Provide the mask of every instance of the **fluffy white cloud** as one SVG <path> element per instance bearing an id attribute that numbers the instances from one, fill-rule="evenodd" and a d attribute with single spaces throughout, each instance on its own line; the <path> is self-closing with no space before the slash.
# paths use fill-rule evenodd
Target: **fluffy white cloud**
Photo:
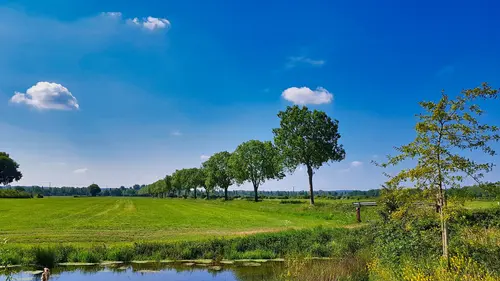
<path id="1" fill-rule="evenodd" d="M 354 167 L 359 167 L 363 165 L 363 163 L 359 161 L 352 161 L 350 164 L 351 167 L 356 168 Z"/>
<path id="2" fill-rule="evenodd" d="M 162 29 L 169 28 L 171 24 L 170 21 L 164 18 L 159 18 L 148 16 L 149 17 L 139 19 L 138 17 L 126 19 L 126 22 L 132 23 L 134 25 L 140 26 L 144 28 L 149 30 Z M 102 15 L 107 17 L 114 18 L 122 18 L 122 13 L 120 12 L 103 12 Z"/>
<path id="3" fill-rule="evenodd" d="M 73 171 L 73 173 L 80 174 L 86 173 L 88 170 L 88 168 L 79 168 L 81 169 L 77 169 Z"/>
<path id="4" fill-rule="evenodd" d="M 207 155 L 201 155 L 200 158 L 202 161 L 205 161 L 209 159 L 211 157 Z"/>
<path id="5" fill-rule="evenodd" d="M 325 64 L 325 61 L 323 60 L 316 60 L 302 56 L 298 56 L 294 57 L 289 57 L 287 61 L 286 66 L 287 68 L 291 68 L 295 67 L 300 64 L 307 64 L 313 66 L 321 66 Z"/>
<path id="6" fill-rule="evenodd" d="M 10 100 L 12 103 L 23 104 L 39 109 L 50 110 L 79 110 L 79 105 L 77 100 L 68 89 L 60 84 L 48 82 L 39 82 L 27 90 L 26 93 L 15 92 L 14 96 Z"/>
<path id="7" fill-rule="evenodd" d="M 333 99 L 333 95 L 327 90 L 319 86 L 316 90 L 312 90 L 307 87 L 302 87 L 300 88 L 296 87 L 292 87 L 287 89 L 282 92 L 282 97 L 287 100 L 292 102 L 297 105 L 318 104 L 322 104 L 331 103 Z"/>
<path id="8" fill-rule="evenodd" d="M 140 19 L 136 17 L 136 18 L 130 20 L 132 23 L 143 27 L 150 30 L 161 29 L 169 28 L 171 24 L 169 23 L 171 22 L 164 18 L 157 18 L 149 16 L 145 18 Z"/>

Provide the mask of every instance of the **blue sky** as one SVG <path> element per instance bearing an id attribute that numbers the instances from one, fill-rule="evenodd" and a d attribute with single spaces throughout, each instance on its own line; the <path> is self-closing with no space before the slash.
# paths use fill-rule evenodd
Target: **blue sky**
<path id="1" fill-rule="evenodd" d="M 240 143 L 249 139 L 272 140 L 272 129 L 280 123 L 275 114 L 294 102 L 308 102 L 311 108 L 323 110 L 340 122 L 341 141 L 347 152 L 347 160 L 322 167 L 313 179 L 317 190 L 378 188 L 384 179 L 379 168 L 371 166 L 370 161 L 392 152 L 392 147 L 406 143 L 413 138 L 414 115 L 419 110 L 417 102 L 426 99 L 437 99 L 442 88 L 451 94 L 487 81 L 496 88 L 500 87 L 500 20 L 497 15 L 500 5 L 494 1 L 204 1 L 113 1 L 73 0 L 19 1 L 13 0 L 0 3 L 0 150 L 5 150 L 20 163 L 24 177 L 18 184 L 85 186 L 93 182 L 110 187 L 149 183 L 179 168 L 200 166 L 203 158 L 221 150 L 231 151 Z M 263 190 L 307 189 L 306 172 L 300 170 L 280 182 L 271 181 L 265 184 Z M 500 120 L 499 101 L 488 106 L 490 122 Z M 27 91 L 41 97 L 48 93 L 58 93 L 57 99 L 28 100 Z M 487 179 L 500 180 L 497 168 Z M 281 96 L 288 89 L 290 101 Z M 10 101 L 19 92 L 18 103 Z"/>

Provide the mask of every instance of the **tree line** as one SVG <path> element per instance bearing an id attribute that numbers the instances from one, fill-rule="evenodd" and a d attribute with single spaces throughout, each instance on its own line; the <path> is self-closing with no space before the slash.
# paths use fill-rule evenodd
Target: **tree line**
<path id="1" fill-rule="evenodd" d="M 255 202 L 259 200 L 258 193 L 259 187 L 267 181 L 273 179 L 279 180 L 292 173 L 300 166 L 305 166 L 308 176 L 310 204 L 314 204 L 313 173 L 325 163 L 345 160 L 345 151 L 342 145 L 338 142 L 341 136 L 338 131 L 338 121 L 329 117 L 325 112 L 317 110 L 310 110 L 305 106 L 287 106 L 286 111 L 280 111 L 277 115 L 280 120 L 280 127 L 273 129 L 274 142 L 268 141 L 250 140 L 240 144 L 233 152 L 223 151 L 214 154 L 199 167 L 179 169 L 159 180 L 142 188 L 139 193 L 161 198 L 165 198 L 174 194 L 178 196 L 192 194 L 194 198 L 198 197 L 198 188 L 204 191 L 206 199 L 217 189 L 224 191 L 224 198 L 228 201 L 228 189 L 232 186 L 250 182 L 253 188 Z"/>

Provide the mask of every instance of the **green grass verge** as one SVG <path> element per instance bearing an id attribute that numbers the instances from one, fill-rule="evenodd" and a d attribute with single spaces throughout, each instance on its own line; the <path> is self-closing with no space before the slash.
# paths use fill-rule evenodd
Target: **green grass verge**
<path id="1" fill-rule="evenodd" d="M 369 244 L 366 240 L 368 236 L 364 234 L 365 229 L 361 228 L 354 229 L 317 227 L 312 229 L 292 230 L 274 233 L 264 233 L 233 238 L 221 238 L 195 241 L 171 242 L 151 242 L 135 243 L 131 245 L 115 245 L 109 246 L 102 244 L 84 246 L 64 245 L 17 247 L 13 245 L 5 245 L 0 248 L 0 264 L 16 264 L 46 266 L 52 267 L 58 263 L 76 262 L 91 263 L 97 263 L 105 261 L 120 261 L 127 262 L 135 260 L 187 260 L 206 259 L 215 261 L 242 259 L 268 259 L 283 258 L 290 255 L 296 255 L 316 257 L 333 257 L 354 254 L 360 249 Z"/>

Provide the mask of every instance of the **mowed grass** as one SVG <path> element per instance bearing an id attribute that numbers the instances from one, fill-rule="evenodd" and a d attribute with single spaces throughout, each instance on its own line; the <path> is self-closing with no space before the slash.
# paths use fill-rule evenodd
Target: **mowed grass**
<path id="1" fill-rule="evenodd" d="M 0 199 L 0 238 L 7 238 L 9 244 L 26 245 L 52 244 L 57 243 L 84 244 L 102 243 L 113 244 L 152 241 L 158 242 L 227 237 L 265 232 L 271 232 L 292 229 L 308 228 L 321 225 L 334 227 L 355 225 L 355 209 L 352 205 L 352 201 L 328 201 L 320 202 L 314 207 L 310 207 L 305 200 L 303 204 L 280 204 L 280 200 L 266 200 L 257 203 L 243 200 L 235 200 L 226 202 L 217 200 L 131 198 L 106 197 L 88 198 L 54 197 L 39 199 Z M 367 220 L 376 218 L 375 207 L 368 207 L 362 213 L 363 219 Z"/>

